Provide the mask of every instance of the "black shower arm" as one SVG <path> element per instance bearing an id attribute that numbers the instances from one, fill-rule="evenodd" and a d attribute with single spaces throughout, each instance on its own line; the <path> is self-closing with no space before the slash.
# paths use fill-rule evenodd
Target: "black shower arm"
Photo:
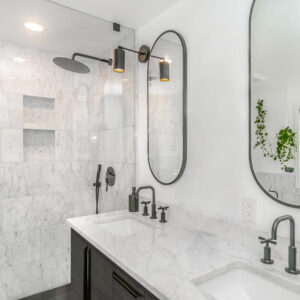
<path id="1" fill-rule="evenodd" d="M 121 49 L 135 53 L 142 55 L 145 55 L 145 53 L 141 52 L 131 49 L 121 46 L 118 46 L 119 49 Z M 165 58 L 153 55 L 150 55 L 151 57 L 156 58 L 161 60 L 165 60 Z"/>
<path id="2" fill-rule="evenodd" d="M 102 62 L 109 63 L 107 64 L 112 65 L 112 59 L 104 59 L 88 55 L 80 53 L 75 53 L 72 55 L 72 59 L 74 60 L 76 56 L 84 57 L 89 59 L 96 60 Z"/>

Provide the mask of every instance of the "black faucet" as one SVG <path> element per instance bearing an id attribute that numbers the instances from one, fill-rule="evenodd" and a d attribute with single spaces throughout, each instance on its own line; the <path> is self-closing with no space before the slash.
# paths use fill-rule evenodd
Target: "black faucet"
<path id="1" fill-rule="evenodd" d="M 296 265 L 297 250 L 295 244 L 295 222 L 293 217 L 289 215 L 285 215 L 276 219 L 273 224 L 272 229 L 272 235 L 271 239 L 273 240 L 277 240 L 277 230 L 280 223 L 284 221 L 289 220 L 290 224 L 290 244 L 288 250 L 288 266 L 289 267 L 285 268 L 285 271 L 291 274 L 299 274 L 300 272 L 297 268 Z"/>
<path id="2" fill-rule="evenodd" d="M 138 202 L 139 202 L 139 192 L 144 189 L 151 189 L 152 191 L 152 201 L 151 210 L 152 214 L 151 212 L 151 217 L 149 218 L 153 219 L 157 219 L 156 205 L 155 194 L 155 189 L 151 186 L 142 186 L 137 189 L 136 194 Z"/>

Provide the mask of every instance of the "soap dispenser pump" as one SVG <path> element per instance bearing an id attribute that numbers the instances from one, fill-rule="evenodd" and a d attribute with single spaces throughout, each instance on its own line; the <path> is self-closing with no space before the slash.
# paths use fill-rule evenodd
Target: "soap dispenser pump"
<path id="1" fill-rule="evenodd" d="M 136 187 L 132 187 L 132 193 L 133 194 L 129 195 L 129 212 L 138 212 L 139 210 L 139 206 L 138 199 L 136 193 Z"/>

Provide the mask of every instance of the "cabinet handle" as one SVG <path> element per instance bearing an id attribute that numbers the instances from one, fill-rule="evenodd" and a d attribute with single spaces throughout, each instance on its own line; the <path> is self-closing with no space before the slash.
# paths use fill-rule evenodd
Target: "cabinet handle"
<path id="1" fill-rule="evenodd" d="M 117 273 L 114 270 L 112 277 L 113 275 L 113 279 L 115 280 L 124 288 L 135 298 L 142 297 L 143 295 L 141 294 L 133 287 L 124 279 Z"/>
<path id="2" fill-rule="evenodd" d="M 85 247 L 84 250 L 84 264 L 83 281 L 83 288 L 84 286 L 83 295 L 83 300 L 87 300 L 87 257 L 88 247 Z"/>
<path id="3" fill-rule="evenodd" d="M 86 300 L 90 300 L 90 264 L 91 254 L 91 250 L 89 247 L 85 247 L 84 250 L 84 279 L 83 277 L 84 283 L 84 290 L 83 299 Z"/>
<path id="4" fill-rule="evenodd" d="M 91 267 L 90 269 L 91 263 L 91 250 L 89 247 L 87 250 L 87 295 L 86 299 L 89 300 L 90 300 L 91 294 Z"/>

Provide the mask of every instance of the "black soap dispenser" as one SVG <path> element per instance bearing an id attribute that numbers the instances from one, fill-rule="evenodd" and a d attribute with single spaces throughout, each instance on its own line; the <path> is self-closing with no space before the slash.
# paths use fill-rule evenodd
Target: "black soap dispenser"
<path id="1" fill-rule="evenodd" d="M 132 193 L 133 194 L 129 195 L 129 212 L 138 212 L 139 210 L 139 204 L 138 199 L 136 193 L 136 187 L 132 187 Z"/>

